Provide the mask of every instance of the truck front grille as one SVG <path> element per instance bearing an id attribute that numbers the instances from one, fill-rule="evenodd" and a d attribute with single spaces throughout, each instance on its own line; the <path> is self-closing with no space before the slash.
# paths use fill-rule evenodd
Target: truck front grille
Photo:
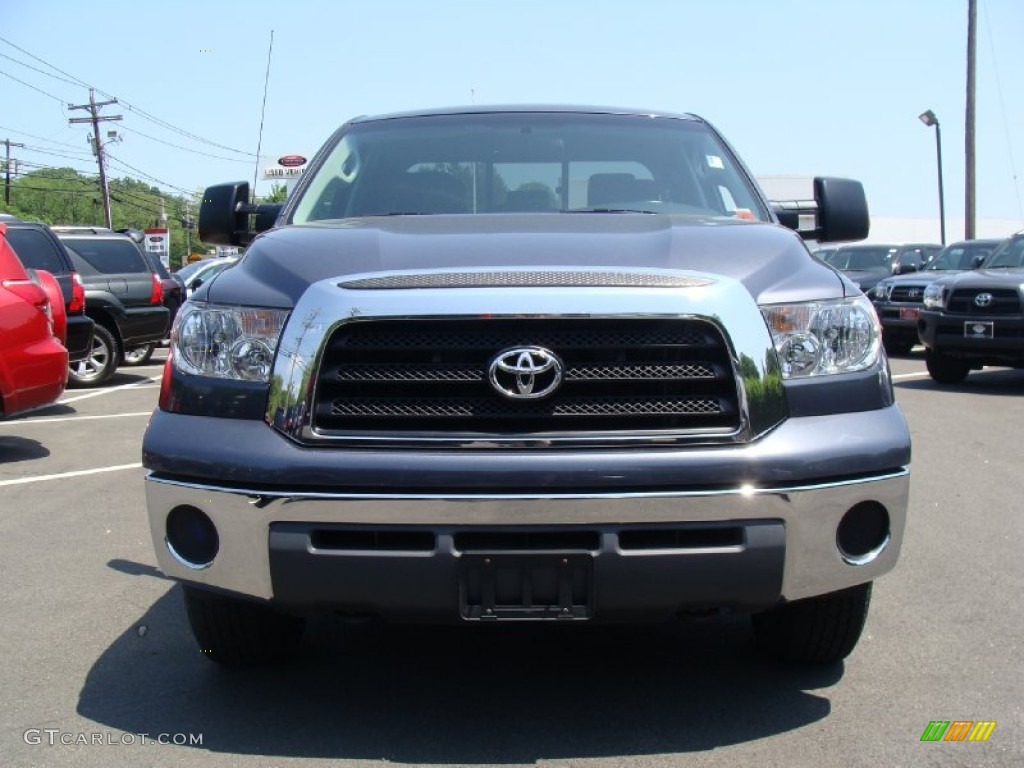
<path id="1" fill-rule="evenodd" d="M 740 420 L 738 397 L 728 350 L 719 330 L 710 323 L 692 320 L 636 319 L 475 319 L 353 321 L 340 326 L 326 344 L 317 378 L 312 425 L 315 433 L 328 436 L 390 435 L 403 436 L 541 437 L 562 434 L 628 432 L 701 432 L 726 434 L 738 428 Z M 490 379 L 491 364 L 503 351 L 538 348 L 550 353 L 561 362 L 561 383 L 546 398 L 524 399 L 503 395 Z"/>
<path id="2" fill-rule="evenodd" d="M 901 303 L 912 303 L 923 304 L 924 287 L 916 285 L 914 286 L 904 286 L 898 285 L 893 287 L 890 296 L 890 301 Z"/>
<path id="3" fill-rule="evenodd" d="M 988 315 L 1021 314 L 1020 293 L 1015 289 L 984 289 L 972 288 L 955 290 L 948 301 L 946 310 L 950 313 L 957 313 L 973 315 Z M 979 307 L 975 301 L 977 295 L 985 293 L 991 294 L 992 298 L 991 302 L 985 307 Z"/>

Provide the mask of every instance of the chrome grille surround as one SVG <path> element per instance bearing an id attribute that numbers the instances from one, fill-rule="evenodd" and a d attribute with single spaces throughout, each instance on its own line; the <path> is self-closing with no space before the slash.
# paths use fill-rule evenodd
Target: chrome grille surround
<path id="1" fill-rule="evenodd" d="M 266 419 L 277 430 L 299 443 L 321 446 L 391 448 L 417 446 L 495 448 L 643 445 L 669 446 L 678 442 L 716 444 L 748 441 L 784 420 L 787 411 L 779 375 L 770 369 L 776 357 L 760 311 L 742 284 L 732 279 L 689 272 L 638 270 L 636 285 L 584 286 L 593 270 L 556 269 L 551 289 L 524 285 L 515 287 L 406 289 L 344 288 L 340 285 L 421 285 L 423 273 L 379 273 L 327 280 L 311 285 L 295 307 L 275 360 Z M 612 392 L 576 399 L 569 393 L 557 405 L 558 415 L 601 416 L 610 408 L 622 419 L 632 415 L 725 413 L 731 417 L 715 427 L 632 428 L 599 429 L 550 427 L 545 430 L 483 429 L 403 429 L 401 424 L 368 430 L 324 428 L 325 418 L 362 412 L 396 417 L 462 414 L 468 406 L 465 400 L 418 402 L 416 397 L 374 399 L 377 389 L 395 382 L 462 385 L 487 379 L 481 365 L 433 366 L 430 361 L 402 362 L 397 358 L 380 365 L 361 362 L 341 367 L 328 347 L 337 333 L 358 340 L 364 329 L 384 329 L 373 341 L 377 344 L 394 330 L 393 342 L 401 347 L 440 326 L 458 344 L 481 329 L 500 329 L 491 343 L 499 350 L 502 331 L 531 325 L 535 328 L 552 328 L 555 342 L 595 326 L 618 335 L 624 344 L 650 328 L 668 329 L 669 337 L 694 339 L 704 334 L 716 337 L 722 360 L 716 365 L 687 360 L 652 363 L 601 360 L 566 366 L 566 388 L 595 376 L 611 382 Z M 682 387 L 670 397 L 615 397 L 615 387 L 636 376 L 665 385 L 677 380 L 698 382 L 696 395 Z M 365 388 L 369 397 L 331 399 L 319 396 L 325 376 Z M 520 407 L 518 414 L 542 420 L 552 414 L 494 400 L 485 405 L 503 419 L 501 407 Z M 699 389 L 715 377 L 729 386 L 728 403 Z M 649 287 L 661 275 L 665 284 L 687 287 Z M 428 283 L 445 284 L 431 271 Z M 749 391 L 758 393 L 753 403 L 748 400 Z"/>

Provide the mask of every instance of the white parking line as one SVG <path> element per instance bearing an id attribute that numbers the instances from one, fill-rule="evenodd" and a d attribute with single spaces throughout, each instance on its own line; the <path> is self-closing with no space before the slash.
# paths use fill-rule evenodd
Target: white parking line
<path id="1" fill-rule="evenodd" d="M 128 417 L 148 416 L 152 415 L 152 410 L 148 411 L 117 414 L 98 415 L 53 417 L 35 419 L 29 418 L 20 420 L 0 422 L 0 426 L 48 423 L 72 421 L 106 419 Z"/>
<path id="2" fill-rule="evenodd" d="M 891 376 L 893 380 L 899 380 L 913 378 L 919 378 L 928 377 L 930 374 L 927 372 L 917 372 L 915 373 L 911 373 L 895 375 Z"/>
<path id="3" fill-rule="evenodd" d="M 140 381 L 108 388 L 69 398 L 58 401 L 57 404 L 65 404 L 103 395 L 113 392 L 128 388 L 139 388 L 145 385 L 150 384 L 159 380 L 162 376 L 153 376 Z"/>
<path id="4" fill-rule="evenodd" d="M 140 462 L 131 464 L 119 465 L 83 470 L 21 478 L 0 481 L 0 487 L 37 482 L 83 476 L 101 473 L 140 468 L 143 466 Z"/>

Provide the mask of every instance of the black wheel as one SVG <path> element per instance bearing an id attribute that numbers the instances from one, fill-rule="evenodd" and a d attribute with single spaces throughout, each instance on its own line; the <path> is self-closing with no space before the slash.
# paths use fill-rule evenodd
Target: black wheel
<path id="1" fill-rule="evenodd" d="M 119 349 L 117 341 L 111 332 L 101 325 L 97 324 L 94 331 L 93 343 L 88 356 L 82 360 L 69 364 L 69 384 L 76 387 L 93 387 L 104 383 L 113 375 L 117 368 L 119 355 Z"/>
<path id="2" fill-rule="evenodd" d="M 940 384 L 958 384 L 965 380 L 971 369 L 969 364 L 961 360 L 945 356 L 928 350 L 926 356 L 926 367 L 932 379 Z"/>
<path id="3" fill-rule="evenodd" d="M 887 353 L 892 356 L 900 356 L 909 354 L 916 343 L 916 339 L 908 336 L 902 336 L 886 332 L 883 332 L 883 344 Z"/>
<path id="4" fill-rule="evenodd" d="M 301 640 L 305 624 L 304 619 L 281 613 L 263 604 L 224 596 L 193 587 L 183 586 L 186 611 L 193 634 L 203 655 L 224 666 L 255 666 L 284 661 L 292 655 Z"/>
<path id="5" fill-rule="evenodd" d="M 778 659 L 803 663 L 828 664 L 838 662 L 850 654 L 858 642 L 867 617 L 872 585 L 867 583 L 836 592 L 785 604 L 752 617 L 756 645 L 759 651 Z"/>
<path id="6" fill-rule="evenodd" d="M 125 350 L 123 362 L 127 365 L 142 365 L 148 362 L 151 358 L 155 349 L 155 344 L 148 344 L 146 345 Z"/>

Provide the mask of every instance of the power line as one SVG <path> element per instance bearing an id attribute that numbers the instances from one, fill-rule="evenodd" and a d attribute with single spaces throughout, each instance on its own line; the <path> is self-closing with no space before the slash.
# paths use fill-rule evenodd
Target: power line
<path id="1" fill-rule="evenodd" d="M 122 126 L 122 130 L 132 133 L 162 144 L 195 154 L 227 161 L 248 164 L 249 160 L 244 160 L 237 158 L 231 158 L 204 152 L 179 145 L 151 136 L 133 128 Z"/>
<path id="2" fill-rule="evenodd" d="M 107 157 L 113 162 L 127 169 L 155 182 L 179 191 L 185 194 L 191 194 L 191 192 L 163 180 L 159 179 L 144 172 L 115 157 L 108 152 Z"/>
<path id="3" fill-rule="evenodd" d="M 26 150 L 33 152 L 52 156 L 63 157 L 68 159 L 81 160 L 88 160 L 90 159 L 87 153 L 83 152 L 72 154 L 65 152 L 60 152 L 46 148 L 37 147 L 32 145 L 26 145 Z"/>
<path id="4" fill-rule="evenodd" d="M 0 41 L 12 47 L 33 59 L 84 86 L 93 88 L 97 92 L 110 99 L 115 99 L 125 108 L 160 126 L 198 142 L 203 143 L 241 155 L 256 157 L 256 154 L 217 143 L 182 129 L 155 116 L 123 99 L 118 99 L 114 96 L 55 66 L 4 38 L 0 35 Z"/>
<path id="5" fill-rule="evenodd" d="M 5 54 L 0 53 L 0 57 L 44 75 L 68 84 L 75 85 L 80 85 L 77 82 L 51 74 L 41 69 L 32 66 Z"/>
<path id="6" fill-rule="evenodd" d="M 982 7 L 984 12 L 987 32 L 993 64 L 993 68 L 997 92 L 1002 113 L 1004 128 L 1006 135 L 1007 146 L 1013 183 L 1018 205 L 1019 216 L 1024 220 L 1024 204 L 1022 200 L 1014 158 L 1011 137 L 1001 85 L 990 21 L 986 3 Z"/>
<path id="7" fill-rule="evenodd" d="M 21 135 L 59 145 L 69 147 L 73 149 L 77 149 L 77 145 L 74 145 L 54 140 L 44 137 L 18 130 L 2 126 L 0 126 L 0 130 L 12 132 Z"/>
<path id="8" fill-rule="evenodd" d="M 0 70 L 0 75 L 3 75 L 25 86 L 60 103 L 63 107 L 66 103 L 64 100 L 54 95 L 20 79 L 4 71 Z"/>
<path id="9" fill-rule="evenodd" d="M 22 183 L 17 183 L 19 184 L 15 187 L 16 191 L 27 190 L 47 192 L 53 192 L 79 194 L 94 191 L 86 188 L 62 188 L 40 187 L 33 186 Z"/>

